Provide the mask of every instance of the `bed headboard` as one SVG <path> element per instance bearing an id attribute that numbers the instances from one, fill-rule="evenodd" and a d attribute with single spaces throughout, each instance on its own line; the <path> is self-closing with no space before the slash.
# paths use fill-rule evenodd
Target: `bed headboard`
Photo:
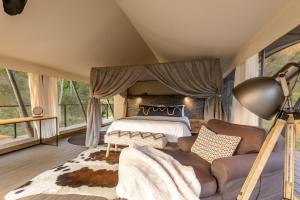
<path id="1" fill-rule="evenodd" d="M 193 98 L 191 97 L 187 97 L 180 95 L 143 95 L 139 96 L 133 95 L 129 95 L 127 98 L 127 116 L 136 116 L 139 110 L 139 106 L 140 104 L 151 105 L 185 105 L 185 115 L 190 119 L 203 119 L 204 113 L 204 99 Z"/>

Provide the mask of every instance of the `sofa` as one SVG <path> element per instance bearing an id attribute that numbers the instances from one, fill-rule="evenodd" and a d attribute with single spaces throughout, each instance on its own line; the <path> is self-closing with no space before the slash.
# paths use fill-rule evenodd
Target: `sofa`
<path id="1" fill-rule="evenodd" d="M 178 149 L 174 150 L 165 150 L 163 151 L 172 156 L 182 164 L 188 166 L 192 166 L 198 179 L 201 184 L 201 193 L 199 198 L 202 200 L 232 200 L 236 198 L 254 162 L 261 147 L 266 135 L 266 131 L 260 128 L 256 127 L 234 124 L 218 120 L 210 120 L 204 126 L 218 134 L 221 134 L 235 136 L 240 136 L 242 139 L 237 148 L 233 156 L 214 160 L 211 164 L 194 153 L 191 152 L 191 148 L 198 135 L 179 138 L 178 143 Z M 284 141 L 282 136 L 281 136 L 269 159 L 257 184 L 251 196 L 251 200 L 261 199 L 262 200 L 277 200 L 282 199 L 283 193 L 284 146 Z"/>

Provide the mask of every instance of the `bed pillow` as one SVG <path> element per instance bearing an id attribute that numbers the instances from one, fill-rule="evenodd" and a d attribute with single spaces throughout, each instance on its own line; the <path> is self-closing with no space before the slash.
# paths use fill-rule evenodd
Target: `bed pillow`
<path id="1" fill-rule="evenodd" d="M 224 135 L 215 133 L 204 126 L 202 126 L 200 130 L 197 138 L 191 149 L 191 152 L 195 153 L 210 163 L 211 163 L 216 159 L 220 158 L 229 157 L 233 155 L 238 145 L 241 140 L 241 137 Z"/>
<path id="2" fill-rule="evenodd" d="M 184 115 L 184 105 L 165 106 L 166 105 L 139 105 L 139 111 L 137 115 L 140 116 L 162 116 L 179 117 L 183 117 Z"/>

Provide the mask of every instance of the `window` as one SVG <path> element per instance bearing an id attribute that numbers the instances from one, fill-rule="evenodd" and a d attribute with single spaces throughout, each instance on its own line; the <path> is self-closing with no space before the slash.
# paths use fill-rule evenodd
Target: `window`
<path id="1" fill-rule="evenodd" d="M 265 59 L 263 71 L 263 76 L 271 76 L 273 75 L 283 67 L 286 63 L 291 62 L 299 62 L 300 60 L 300 43 L 293 45 L 282 50 L 271 55 L 266 58 Z M 299 80 L 298 80 L 293 91 L 293 94 L 292 99 L 294 105 L 300 97 L 300 84 Z M 261 120 L 261 126 L 264 128 L 269 129 L 273 121 L 271 119 L 270 121 L 266 120 Z M 298 137 L 297 144 L 297 148 L 300 149 L 300 136 L 296 136 Z M 292 80 L 291 83 L 294 83 L 294 80 Z"/>
<path id="2" fill-rule="evenodd" d="M 83 124 L 86 122 L 86 114 L 89 97 L 89 86 L 88 84 L 67 80 L 61 80 L 57 81 L 58 93 L 60 128 Z M 18 118 L 21 116 L 19 106 L 13 89 L 13 85 L 20 93 L 20 100 L 25 106 L 28 116 L 31 116 L 31 109 L 30 94 L 28 80 L 28 74 L 24 72 L 14 71 L 10 74 L 5 70 L 7 69 L 0 68 L 0 119 Z M 14 141 L 15 137 L 18 139 L 24 139 L 33 136 L 28 133 L 32 133 L 32 122 L 30 127 L 24 125 L 26 124 L 16 124 L 16 132 L 14 125 L 0 125 L 0 145 L 9 142 Z M 113 115 L 113 96 L 112 98 L 100 100 L 102 111 L 102 118 L 104 118 L 103 122 L 105 123 L 110 121 Z M 9 79 L 9 75 L 15 79 L 16 84 Z"/>
<path id="3" fill-rule="evenodd" d="M 60 116 L 60 127 L 66 127 L 85 123 L 86 119 L 85 120 L 87 108 L 89 96 L 89 85 L 87 84 L 74 81 L 66 80 L 59 80 L 58 83 L 59 100 Z M 107 119 L 113 117 L 113 97 L 108 99 L 101 99 L 100 101 L 102 113 L 102 118 Z"/>
<path id="4" fill-rule="evenodd" d="M 88 84 L 81 83 L 73 81 L 67 80 L 59 80 L 58 83 L 59 108 L 60 112 L 60 127 L 65 127 L 85 123 L 85 115 L 87 108 L 89 93 L 89 88 Z M 82 108 L 81 106 L 82 103 Z"/>
<path id="5" fill-rule="evenodd" d="M 3 67 L 0 71 L 0 96 L 1 94 L 0 103 L 0 119 L 16 118 L 20 117 L 19 112 L 19 108 L 11 85 L 6 71 Z M 23 101 L 26 107 L 28 114 L 31 115 L 30 98 L 29 90 L 28 79 L 27 73 L 15 71 L 13 73 L 19 90 Z M 4 140 L 14 136 L 14 125 L 8 125 L 6 126 L 0 126 L 0 139 Z M 24 124 L 17 124 L 17 137 L 24 137 L 27 135 Z"/>

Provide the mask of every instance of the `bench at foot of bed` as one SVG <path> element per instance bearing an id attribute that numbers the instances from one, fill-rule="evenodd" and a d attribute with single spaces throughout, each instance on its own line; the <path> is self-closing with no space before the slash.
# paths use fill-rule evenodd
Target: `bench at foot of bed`
<path id="1" fill-rule="evenodd" d="M 106 157 L 108 157 L 110 152 L 111 144 L 115 144 L 115 151 L 119 150 L 118 149 L 118 145 L 124 145 L 128 146 L 134 144 L 151 146 L 155 148 L 163 149 L 166 145 L 167 143 L 167 139 L 165 135 L 166 134 L 161 133 L 141 132 L 121 131 L 113 131 L 111 132 L 106 134 L 104 138 L 104 142 L 108 144 L 107 147 Z"/>

